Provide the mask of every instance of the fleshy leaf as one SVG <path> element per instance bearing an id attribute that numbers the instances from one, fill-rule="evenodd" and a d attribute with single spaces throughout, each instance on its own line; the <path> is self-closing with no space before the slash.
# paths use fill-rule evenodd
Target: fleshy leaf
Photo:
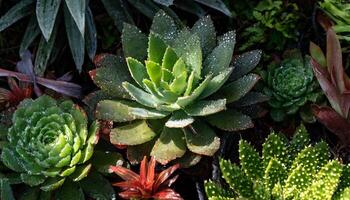
<path id="1" fill-rule="evenodd" d="M 214 48 L 216 44 L 216 35 L 215 28 L 213 22 L 210 17 L 211 16 L 207 16 L 200 18 L 194 25 L 191 30 L 192 32 L 197 34 L 199 36 L 201 44 L 202 51 L 203 53 L 203 57 L 207 57 L 207 56 Z"/>
<path id="2" fill-rule="evenodd" d="M 125 23 L 124 26 L 122 33 L 122 37 L 123 50 L 125 57 L 131 57 L 141 61 L 145 59 L 147 55 L 147 40 L 148 42 L 147 36 L 142 33 L 136 26 L 129 24 Z"/>
<path id="3" fill-rule="evenodd" d="M 258 64 L 261 58 L 262 52 L 261 50 L 253 50 L 239 55 L 233 59 L 233 65 L 234 69 L 229 79 L 230 81 L 236 80 L 239 78 L 240 78 L 248 73 L 255 68 Z"/>
<path id="4" fill-rule="evenodd" d="M 191 116 L 204 116 L 214 114 L 221 111 L 226 109 L 226 99 L 219 99 L 217 100 L 202 100 L 188 106 L 184 109 L 187 114 Z"/>
<path id="5" fill-rule="evenodd" d="M 210 124 L 220 129 L 228 131 L 233 131 L 244 130 L 250 128 L 252 128 L 254 125 L 250 117 L 241 113 L 236 110 L 232 109 L 227 109 L 229 110 L 224 111 L 211 115 L 207 116 L 206 119 Z"/>
<path id="6" fill-rule="evenodd" d="M 185 113 L 184 111 L 180 110 L 179 111 L 175 111 L 168 120 L 165 124 L 166 127 L 173 128 L 182 128 L 187 126 L 193 123 L 195 119 Z"/>
<path id="7" fill-rule="evenodd" d="M 152 23 L 151 28 L 150 27 L 151 32 L 155 33 L 161 37 L 161 39 L 165 41 L 168 45 L 172 43 L 177 34 L 177 27 L 173 19 L 169 16 L 162 10 L 158 11 L 160 12 L 157 12 L 153 19 Z"/>

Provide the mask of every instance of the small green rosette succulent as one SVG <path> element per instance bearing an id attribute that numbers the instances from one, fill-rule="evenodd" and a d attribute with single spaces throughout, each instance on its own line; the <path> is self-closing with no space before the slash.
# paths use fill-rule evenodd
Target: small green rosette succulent
<path id="1" fill-rule="evenodd" d="M 98 102 L 95 115 L 98 119 L 109 120 L 119 123 L 111 130 L 110 139 L 113 144 L 127 146 L 127 152 L 129 160 L 137 162 L 145 155 L 151 154 L 159 162 L 165 164 L 177 158 L 182 158 L 193 164 L 199 160 L 200 155 L 211 156 L 217 151 L 220 145 L 220 140 L 212 127 L 216 127 L 226 131 L 242 130 L 254 126 L 249 114 L 256 103 L 267 100 L 263 94 L 250 91 L 260 78 L 257 74 L 249 73 L 257 64 L 261 56 L 261 51 L 252 51 L 239 56 L 232 61 L 235 42 L 235 32 L 230 31 L 217 38 L 213 23 L 209 17 L 203 17 L 190 28 L 180 28 L 165 12 L 161 11 L 155 15 L 148 37 L 133 25 L 125 24 L 122 36 L 123 50 L 125 58 L 108 55 L 100 55 L 95 60 L 98 68 L 90 72 L 91 77 L 101 90 L 89 95 L 85 101 L 91 108 L 94 101 Z"/>
<path id="2" fill-rule="evenodd" d="M 286 58 L 280 63 L 273 63 L 269 65 L 265 77 L 266 86 L 264 89 L 265 94 L 271 97 L 268 102 L 271 108 L 270 114 L 273 120 L 279 122 L 284 120 L 289 115 L 293 115 L 299 112 L 303 121 L 310 123 L 316 121 L 315 120 L 311 112 L 309 104 L 314 103 L 320 100 L 322 96 L 322 94 L 314 77 L 309 56 L 306 56 L 304 60 L 300 57 L 292 57 Z"/>
<path id="3" fill-rule="evenodd" d="M 30 99 L 23 100 L 15 112 L 12 120 L 13 124 L 9 129 L 7 135 L 7 141 L 2 150 L 1 158 L 4 165 L 19 174 L 22 181 L 29 186 L 40 186 L 41 190 L 48 191 L 53 190 L 61 186 L 64 182 L 79 181 L 87 175 L 92 165 L 86 163 L 93 154 L 94 146 L 97 143 L 98 125 L 95 121 L 88 130 L 87 116 L 84 111 L 70 101 L 65 101 L 59 102 L 48 96 L 42 96 L 34 100 Z"/>

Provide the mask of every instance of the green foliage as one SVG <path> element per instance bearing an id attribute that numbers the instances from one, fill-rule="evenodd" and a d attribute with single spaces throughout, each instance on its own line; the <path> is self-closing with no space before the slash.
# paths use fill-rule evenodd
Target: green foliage
<path id="1" fill-rule="evenodd" d="M 251 118 L 240 111 L 242 107 L 252 105 L 267 99 L 257 93 L 252 94 L 259 97 L 253 101 L 244 98 L 252 89 L 259 79 L 258 75 L 249 72 L 257 65 L 261 55 L 261 51 L 252 51 L 239 56 L 232 62 L 232 56 L 235 43 L 235 33 L 231 31 L 217 38 L 211 17 L 203 17 L 190 28 L 179 28 L 171 17 L 163 11 L 159 11 L 154 18 L 148 37 L 133 25 L 125 24 L 122 36 L 123 47 L 126 63 L 116 56 L 108 55 L 101 55 L 96 64 L 101 67 L 89 73 L 93 80 L 109 98 L 105 100 L 101 97 L 96 109 L 96 118 L 118 122 L 130 122 L 111 130 L 111 141 L 115 144 L 129 146 L 127 155 L 135 155 L 135 151 L 145 155 L 150 154 L 154 156 L 158 162 L 165 163 L 183 156 L 187 149 L 196 154 L 211 156 L 216 152 L 221 142 L 208 123 L 221 129 L 231 131 L 242 130 L 253 126 Z M 143 149 L 147 143 L 153 147 L 148 152 L 136 150 L 138 146 Z M 227 109 L 228 104 L 233 105 Z M 122 95 L 116 96 L 117 92 Z"/>
<path id="2" fill-rule="evenodd" d="M 338 160 L 330 160 L 327 143 L 320 142 L 312 146 L 309 144 L 310 140 L 306 128 L 302 125 L 297 129 L 293 138 L 290 142 L 283 136 L 272 132 L 268 137 L 263 145 L 262 156 L 247 142 L 241 139 L 239 146 L 239 150 L 240 166 L 223 159 L 220 160 L 220 167 L 223 177 L 231 188 L 227 189 L 211 181 L 205 182 L 205 189 L 208 196 L 209 200 L 224 199 L 252 199 L 250 200 L 275 199 L 305 200 L 314 199 L 320 200 L 335 199 L 345 199 L 349 196 L 350 182 L 348 176 L 350 166 L 341 164 Z"/>
<path id="3" fill-rule="evenodd" d="M 298 35 L 297 29 L 298 23 L 300 19 L 299 10 L 298 6 L 294 3 L 290 2 L 286 3 L 281 0 L 264 0 L 259 2 L 255 8 L 252 11 L 251 15 L 253 15 L 255 20 L 254 19 L 253 25 L 249 27 L 244 31 L 242 35 L 246 40 L 244 44 L 239 49 L 243 50 L 259 43 L 266 43 L 268 49 L 283 49 L 285 43 L 289 40 L 296 40 Z"/>
<path id="4" fill-rule="evenodd" d="M 314 77 L 309 56 L 306 56 L 304 60 L 300 55 L 291 55 L 291 56 L 284 58 L 282 62 L 278 63 L 271 63 L 268 67 L 265 79 L 266 85 L 264 89 L 265 94 L 266 94 L 272 98 L 268 102 L 271 108 L 270 115 L 276 121 L 283 121 L 287 115 L 293 115 L 299 112 L 302 119 L 306 122 L 314 122 L 314 119 L 310 111 L 309 102 L 315 103 L 320 100 L 322 94 Z"/>
<path id="5" fill-rule="evenodd" d="M 93 153 L 94 145 L 97 143 L 98 125 L 95 121 L 88 130 L 87 125 L 87 118 L 84 112 L 70 101 L 58 102 L 47 96 L 42 96 L 35 100 L 28 99 L 23 101 L 15 112 L 12 120 L 13 124 L 8 131 L 7 136 L 8 141 L 2 150 L 1 159 L 6 166 L 19 174 L 22 181 L 29 186 L 38 186 L 45 191 L 53 190 L 59 187 L 68 179 L 74 181 L 79 181 L 85 177 L 91 168 L 91 164 L 87 163 Z"/>

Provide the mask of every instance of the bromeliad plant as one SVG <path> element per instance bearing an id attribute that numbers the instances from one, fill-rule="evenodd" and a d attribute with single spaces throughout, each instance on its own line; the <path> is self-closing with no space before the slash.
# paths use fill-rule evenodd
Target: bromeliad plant
<path id="1" fill-rule="evenodd" d="M 3 164 L 20 175 L 20 180 L 31 187 L 38 186 L 44 191 L 51 191 L 63 185 L 63 188 L 73 190 L 77 188 L 76 186 L 71 186 L 73 182 L 79 181 L 86 177 L 92 165 L 87 163 L 93 153 L 94 145 L 97 143 L 98 125 L 95 121 L 88 130 L 87 118 L 85 113 L 77 106 L 70 101 L 57 102 L 49 96 L 41 96 L 35 100 L 29 99 L 23 100 L 15 112 L 12 120 L 13 124 L 9 129 L 7 135 L 8 140 L 4 145 L 2 149 L 1 158 Z"/>
<path id="2" fill-rule="evenodd" d="M 169 179 L 171 176 L 180 166 L 179 164 L 174 165 L 159 173 L 155 173 L 156 161 L 153 156 L 148 164 L 145 156 L 141 163 L 139 175 L 129 169 L 125 168 L 121 166 L 110 166 L 110 171 L 115 173 L 126 181 L 114 183 L 113 185 L 122 188 L 124 191 L 118 194 L 124 199 L 146 199 L 169 200 L 184 200 L 181 196 L 172 189 L 168 188 L 177 180 L 178 176 Z"/>
<path id="3" fill-rule="evenodd" d="M 264 77 L 267 87 L 264 88 L 264 93 L 272 98 L 268 102 L 271 108 L 270 115 L 274 121 L 282 121 L 289 115 L 293 115 L 299 112 L 302 119 L 306 122 L 314 122 L 315 120 L 311 112 L 310 103 L 318 102 L 321 98 L 322 94 L 314 77 L 313 74 L 309 56 L 306 56 L 304 60 L 300 54 L 295 52 L 286 57 L 279 63 L 271 63 L 268 67 L 265 79 Z"/>
<path id="4" fill-rule="evenodd" d="M 221 159 L 220 163 L 220 167 L 223 177 L 231 188 L 226 189 L 211 181 L 205 183 L 205 187 L 209 200 L 220 199 L 238 199 L 261 200 L 280 199 L 307 200 L 311 199 L 318 200 L 327 200 L 334 199 L 341 200 L 350 199 L 350 179 L 349 181 L 350 166 L 341 164 L 338 160 L 333 160 L 329 158 L 330 154 L 326 142 L 320 142 L 314 145 L 310 145 L 310 138 L 304 126 L 300 126 L 296 131 L 292 141 L 288 142 L 286 138 L 279 134 L 271 133 L 263 144 L 262 154 L 260 155 L 248 142 L 241 140 L 239 144 L 239 150 L 240 166 L 234 164 L 227 160 Z"/>
<path id="5" fill-rule="evenodd" d="M 248 93 L 259 79 L 258 75 L 248 72 L 256 66 L 260 58 L 261 51 L 252 51 L 235 58 L 232 65 L 230 65 L 235 43 L 235 33 L 231 31 L 217 38 L 213 23 L 209 17 L 205 17 L 196 22 L 192 29 L 186 28 L 179 29 L 171 17 L 160 11 L 154 18 L 148 38 L 136 27 L 125 23 L 122 37 L 123 47 L 127 67 L 124 63 L 124 59 L 115 56 L 107 55 L 98 56 L 95 60 L 99 68 L 90 72 L 91 77 L 102 90 L 89 95 L 85 101 L 92 107 L 95 102 L 99 102 L 96 109 L 96 118 L 122 123 L 110 131 L 110 139 L 113 144 L 128 146 L 128 155 L 130 160 L 135 161 L 150 153 L 159 162 L 163 164 L 183 156 L 187 150 L 198 155 L 212 156 L 219 149 L 220 141 L 214 131 L 208 124 L 227 131 L 242 130 L 253 126 L 251 119 L 248 115 L 242 113 L 242 107 L 247 106 L 251 107 L 257 102 L 266 100 L 265 96 L 259 93 L 252 92 Z M 108 98 L 112 100 L 100 100 Z"/>

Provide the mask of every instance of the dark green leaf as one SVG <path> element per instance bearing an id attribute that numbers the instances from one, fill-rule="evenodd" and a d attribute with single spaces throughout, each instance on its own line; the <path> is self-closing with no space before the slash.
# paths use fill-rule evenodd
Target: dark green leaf
<path id="1" fill-rule="evenodd" d="M 195 165 L 199 163 L 202 157 L 203 156 L 190 152 L 192 151 L 187 151 L 184 156 L 183 156 L 180 158 L 174 160 L 173 162 L 175 163 L 179 163 L 182 169 L 183 168 L 188 168 Z"/>
<path id="2" fill-rule="evenodd" d="M 175 1 L 174 4 L 176 7 L 185 11 L 193 14 L 198 16 L 199 17 L 203 17 L 206 13 L 206 11 L 199 5 L 193 1 Z"/>
<path id="3" fill-rule="evenodd" d="M 264 102 L 270 99 L 269 98 L 269 97 L 259 92 L 255 92 L 253 91 L 248 93 L 240 99 L 232 104 L 237 107 L 239 107 L 248 106 L 259 103 Z"/>
<path id="4" fill-rule="evenodd" d="M 139 120 L 141 121 L 136 121 L 126 125 L 117 127 L 112 129 L 110 135 L 110 141 L 112 144 L 123 145 L 137 145 L 142 144 L 151 140 L 157 135 L 154 131 L 150 128 L 145 120 Z"/>
<path id="5" fill-rule="evenodd" d="M 234 70 L 233 71 L 229 79 L 232 81 L 232 80 L 236 80 L 239 78 L 240 78 L 248 73 L 255 68 L 258 64 L 260 60 L 262 53 L 262 51 L 260 50 L 254 50 L 242 54 L 234 58 L 233 63 Z"/>
<path id="6" fill-rule="evenodd" d="M 58 192 L 56 196 L 56 199 L 59 200 L 85 200 L 83 191 L 82 190 L 79 185 L 80 184 L 75 183 L 69 179 L 65 181 L 65 182 Z"/>
<path id="7" fill-rule="evenodd" d="M 166 49 L 167 47 L 163 40 L 157 35 L 156 35 L 152 33 L 149 35 L 148 46 L 148 51 L 147 49 L 148 55 L 148 60 L 159 64 L 161 63 Z"/>
<path id="8" fill-rule="evenodd" d="M 220 0 L 194 0 L 199 3 L 200 3 L 217 10 L 230 17 L 232 17 L 232 15 L 230 11 L 224 3 Z"/>
<path id="9" fill-rule="evenodd" d="M 17 172 L 22 172 L 24 171 L 21 165 L 20 164 L 19 156 L 15 151 L 10 148 L 5 146 L 6 147 L 2 149 L 1 158 L 3 164 L 12 170 L 16 171 Z"/>
<path id="10" fill-rule="evenodd" d="M 22 181 L 26 184 L 32 187 L 35 186 L 39 185 L 45 181 L 46 179 L 46 177 L 45 176 L 35 175 L 31 175 L 23 173 L 22 172 L 21 177 Z"/>
<path id="11" fill-rule="evenodd" d="M 150 19 L 152 19 L 159 10 L 160 8 L 150 0 L 148 1 L 132 0 L 128 0 L 131 5 L 133 6 L 140 12 L 144 15 L 148 17 Z"/>
<path id="12" fill-rule="evenodd" d="M 86 4 L 86 0 L 65 0 L 66 9 L 67 7 L 69 12 L 69 13 L 65 11 L 66 13 L 64 14 L 71 17 L 79 31 L 81 35 L 81 37 L 84 37 L 85 25 L 85 16 Z M 69 22 L 72 24 L 74 23 Z"/>
<path id="13" fill-rule="evenodd" d="M 40 189 L 47 192 L 47 191 L 51 191 L 56 189 L 60 187 L 65 182 L 65 178 L 57 177 L 53 177 L 55 178 L 50 178 L 45 181 L 41 186 Z"/>
<path id="14" fill-rule="evenodd" d="M 133 98 L 139 103 L 145 106 L 153 108 L 157 108 L 162 102 L 154 97 L 154 96 L 140 89 L 132 84 L 129 83 L 124 81 L 123 86 Z"/>
<path id="15" fill-rule="evenodd" d="M 115 25 L 120 32 L 122 32 L 123 28 L 123 24 L 124 22 L 133 23 L 132 18 L 130 17 L 125 9 L 125 2 L 122 0 L 101 0 L 108 14 L 113 20 Z"/>
<path id="16" fill-rule="evenodd" d="M 142 63 L 135 59 L 130 57 L 129 57 L 126 59 L 129 70 L 131 75 L 135 81 L 139 86 L 144 87 L 143 82 L 144 79 L 148 78 L 148 76 L 146 68 Z"/>
<path id="17" fill-rule="evenodd" d="M 96 29 L 94 21 L 92 12 L 90 8 L 87 8 L 86 11 L 86 24 L 85 39 L 87 52 L 90 59 L 93 60 L 95 56 L 97 47 L 97 36 Z"/>
<path id="18" fill-rule="evenodd" d="M 112 120 L 118 122 L 125 122 L 134 120 L 139 119 L 155 119 L 164 118 L 168 113 L 145 107 L 135 102 L 121 101 L 106 100 L 99 102 L 99 103 L 96 109 L 96 118 L 101 119 L 108 120 Z"/>
<path id="19" fill-rule="evenodd" d="M 147 36 L 140 31 L 136 26 L 129 24 L 125 23 L 123 29 L 122 34 L 122 38 L 123 50 L 125 57 L 131 57 L 140 61 L 141 61 L 145 60 L 147 56 L 148 40 Z"/>
<path id="20" fill-rule="evenodd" d="M 116 199 L 116 195 L 114 190 L 109 181 L 106 179 L 101 175 L 95 171 L 92 171 L 87 178 L 86 178 L 81 181 L 80 180 L 80 185 L 84 192 L 90 197 L 97 200 L 112 200 Z"/>
<path id="21" fill-rule="evenodd" d="M 19 200 L 38 200 L 40 195 L 40 190 L 41 192 L 40 188 L 36 187 L 28 187 L 21 195 L 19 198 Z"/>
<path id="22" fill-rule="evenodd" d="M 175 37 L 176 39 L 177 31 L 177 27 L 173 19 L 162 10 L 160 10 L 154 17 L 150 31 L 157 34 L 157 36 L 161 37 L 162 40 L 169 45 L 170 44 L 171 44 L 174 39 Z"/>
<path id="23" fill-rule="evenodd" d="M 184 134 L 181 130 L 181 129 L 170 128 L 164 127 L 160 137 L 156 142 L 152 150 L 151 155 L 152 156 L 154 156 L 157 161 L 162 164 L 166 164 L 172 160 L 176 158 L 181 157 L 185 154 L 186 150 L 186 144 L 184 136 Z"/>
<path id="24" fill-rule="evenodd" d="M 35 15 L 33 15 L 30 20 L 26 29 L 23 37 L 22 40 L 20 47 L 19 53 L 20 57 L 26 49 L 27 50 L 30 45 L 34 40 L 40 33 L 40 29 L 38 26 L 37 20 Z"/>
<path id="25" fill-rule="evenodd" d="M 78 166 L 74 172 L 70 177 L 74 182 L 77 182 L 85 178 L 88 174 L 89 173 L 92 166 L 91 164 L 87 164 L 89 165 L 84 165 Z"/>
<path id="26" fill-rule="evenodd" d="M 0 182 L 0 193 L 1 193 L 0 197 L 1 197 L 0 199 L 3 200 L 15 200 L 14 196 L 13 195 L 11 187 L 7 179 L 2 179 L 1 177 Z"/>
<path id="27" fill-rule="evenodd" d="M 250 117 L 239 112 L 233 109 L 230 109 L 225 111 L 217 113 L 213 115 L 210 115 L 206 117 L 207 121 L 212 125 L 220 129 L 227 131 L 235 131 L 244 130 L 250 128 L 252 128 L 254 125 Z"/>
<path id="28" fill-rule="evenodd" d="M 231 67 L 224 70 L 222 71 L 217 75 L 210 80 L 207 86 L 201 94 L 199 98 L 199 99 L 203 99 L 213 94 L 219 90 L 225 83 L 231 74 L 233 70 L 233 68 Z"/>
<path id="29" fill-rule="evenodd" d="M 71 15 L 72 12 L 76 11 L 75 9 L 79 10 L 79 6 L 75 6 L 75 4 L 77 5 L 82 3 L 80 2 L 85 2 L 85 0 L 75 0 L 77 1 L 70 0 L 66 0 L 66 6 L 64 6 L 64 13 L 65 25 L 68 41 L 73 58 L 77 69 L 80 73 L 82 71 L 82 67 L 84 60 L 85 49 L 84 30 L 79 29 L 83 27 L 78 27 L 74 20 L 76 20 L 72 17 L 79 17 L 80 15 L 78 12 L 77 15 Z M 85 27 L 85 6 L 82 14 L 83 14 L 84 18 L 78 20 L 80 20 L 84 19 L 83 23 L 84 29 Z M 68 3 L 70 5 L 72 10 L 70 11 L 67 7 Z"/>
<path id="30" fill-rule="evenodd" d="M 47 42 L 50 38 L 54 27 L 56 18 L 61 2 L 61 0 L 37 0 L 36 5 L 36 14 L 38 23 L 42 33 Z"/>
<path id="31" fill-rule="evenodd" d="M 94 151 L 93 157 L 91 158 L 91 162 L 94 168 L 99 172 L 105 174 L 109 174 L 109 167 L 112 165 L 120 165 L 124 163 L 124 159 L 123 159 L 122 155 L 116 152 L 102 151 L 96 150 L 98 151 Z M 90 173 L 88 177 L 90 177 L 91 174 Z M 85 179 L 81 180 L 84 181 Z"/>
<path id="32" fill-rule="evenodd" d="M 169 127 L 170 128 L 182 128 L 187 126 L 193 123 L 195 119 L 187 115 L 184 111 L 180 110 L 178 111 L 173 112 L 171 116 L 167 122 L 166 122 L 165 126 Z"/>
<path id="33" fill-rule="evenodd" d="M 32 13 L 33 9 L 33 5 L 31 4 L 35 1 L 33 0 L 21 0 L 20 2 L 15 5 L 6 13 L 0 19 L 0 31 L 2 31 L 16 22 L 22 18 Z"/>
<path id="34" fill-rule="evenodd" d="M 149 156 L 154 145 L 156 141 L 156 139 L 154 139 L 150 141 L 140 145 L 132 146 L 128 146 L 127 149 L 127 157 L 131 164 L 137 164 L 143 160 L 144 156 Z"/>
<path id="35" fill-rule="evenodd" d="M 202 155 L 211 156 L 213 156 L 215 152 L 219 149 L 220 145 L 220 141 L 219 137 L 217 137 L 215 133 L 209 126 L 202 122 L 197 121 L 191 125 L 192 129 L 188 128 L 184 130 L 185 135 L 188 149 L 192 152 Z"/>
<path id="36" fill-rule="evenodd" d="M 207 16 L 199 19 L 194 25 L 191 31 L 199 36 L 201 42 L 201 46 L 203 54 L 203 57 L 207 57 L 208 54 L 213 50 L 216 45 L 216 33 L 214 25 L 210 17 L 208 16 Z"/>
<path id="37" fill-rule="evenodd" d="M 198 101 L 195 103 L 188 106 L 184 109 L 187 114 L 191 116 L 204 116 L 213 114 L 221 111 L 226 109 L 226 99 L 219 99 L 217 100 L 206 100 Z"/>
<path id="38" fill-rule="evenodd" d="M 154 2 L 155 2 L 162 5 L 166 6 L 170 6 L 173 5 L 174 0 L 154 0 Z"/>

